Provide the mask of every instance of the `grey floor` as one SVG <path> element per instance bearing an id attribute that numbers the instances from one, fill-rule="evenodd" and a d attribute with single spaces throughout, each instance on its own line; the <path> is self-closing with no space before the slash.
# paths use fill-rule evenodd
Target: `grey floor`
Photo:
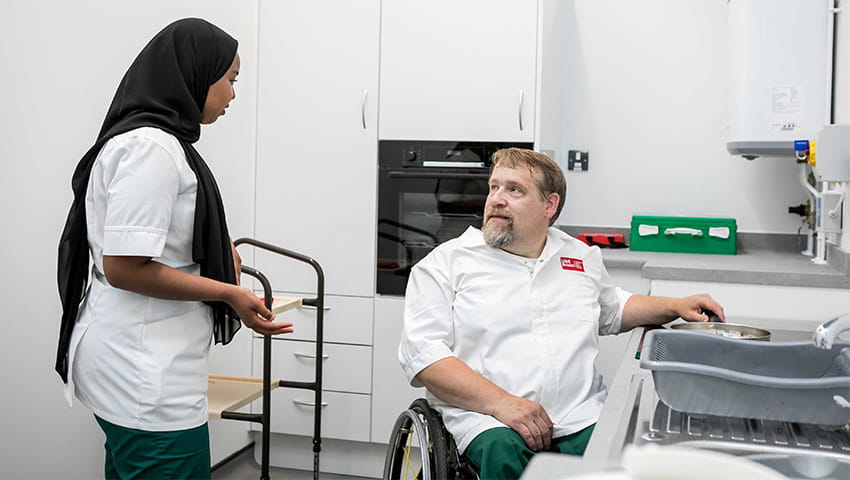
<path id="1" fill-rule="evenodd" d="M 248 449 L 232 460 L 221 466 L 211 473 L 211 480 L 239 480 L 260 479 L 260 465 L 254 460 L 253 453 L 253 449 Z M 269 477 L 273 480 L 312 480 L 313 476 L 312 471 L 305 471 L 270 467 Z M 352 479 L 367 480 L 366 477 L 360 477 L 341 475 L 326 473 L 320 473 L 319 480 L 333 480 Z"/>

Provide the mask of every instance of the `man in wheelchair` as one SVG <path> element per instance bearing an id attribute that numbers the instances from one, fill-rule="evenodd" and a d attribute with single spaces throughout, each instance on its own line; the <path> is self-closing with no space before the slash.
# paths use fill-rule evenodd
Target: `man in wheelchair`
<path id="1" fill-rule="evenodd" d="M 607 390 L 593 364 L 598 352 L 598 335 L 617 334 L 641 325 L 666 323 L 680 317 L 688 321 L 707 321 L 712 311 L 725 321 L 722 307 L 708 295 L 666 298 L 630 294 L 613 284 L 603 264 L 600 248 L 589 246 L 551 226 L 563 207 L 567 183 L 559 166 L 545 155 L 525 149 L 502 149 L 494 154 L 482 228 L 469 227 L 462 235 L 439 246 L 414 266 L 407 285 L 403 333 L 399 349 L 399 359 L 410 384 L 427 387 L 429 402 L 438 410 L 461 452 L 476 466 L 482 479 L 518 477 L 536 451 L 553 451 L 582 456 L 600 412 Z"/>

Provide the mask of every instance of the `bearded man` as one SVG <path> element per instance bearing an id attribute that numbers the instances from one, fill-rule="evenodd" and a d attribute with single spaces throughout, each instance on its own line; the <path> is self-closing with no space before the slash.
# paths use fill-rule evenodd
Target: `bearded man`
<path id="1" fill-rule="evenodd" d="M 546 155 L 529 150 L 512 148 L 494 152 L 482 228 L 469 227 L 461 236 L 443 243 L 413 267 L 406 290 L 403 331 L 398 358 L 410 383 L 415 386 L 426 386 L 428 402 L 441 413 L 447 428 L 468 460 L 477 468 L 482 478 L 518 478 L 532 456 L 540 450 L 583 455 L 606 396 L 606 388 L 593 364 L 598 354 L 598 336 L 626 332 L 639 325 L 659 325 L 680 317 L 688 321 L 707 321 L 712 311 L 725 321 L 722 307 L 707 294 L 670 299 L 632 294 L 613 284 L 605 268 L 599 247 L 590 247 L 552 226 L 563 208 L 567 184 L 561 168 Z"/>

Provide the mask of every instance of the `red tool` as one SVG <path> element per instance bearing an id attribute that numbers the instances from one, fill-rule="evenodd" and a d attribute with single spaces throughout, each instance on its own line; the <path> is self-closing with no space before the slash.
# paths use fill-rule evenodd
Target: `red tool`
<path id="1" fill-rule="evenodd" d="M 598 246 L 601 248 L 626 248 L 627 246 L 624 240 L 623 234 L 599 233 L 582 233 L 577 236 L 577 239 L 591 246 Z"/>

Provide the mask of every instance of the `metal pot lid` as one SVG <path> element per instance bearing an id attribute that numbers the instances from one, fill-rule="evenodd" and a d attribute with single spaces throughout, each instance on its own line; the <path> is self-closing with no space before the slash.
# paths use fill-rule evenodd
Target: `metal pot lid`
<path id="1" fill-rule="evenodd" d="M 736 338 L 750 340 L 769 340 L 771 333 L 767 330 L 755 327 L 744 325 L 715 322 L 689 322 L 671 325 L 670 328 L 718 335 L 731 338 Z"/>

